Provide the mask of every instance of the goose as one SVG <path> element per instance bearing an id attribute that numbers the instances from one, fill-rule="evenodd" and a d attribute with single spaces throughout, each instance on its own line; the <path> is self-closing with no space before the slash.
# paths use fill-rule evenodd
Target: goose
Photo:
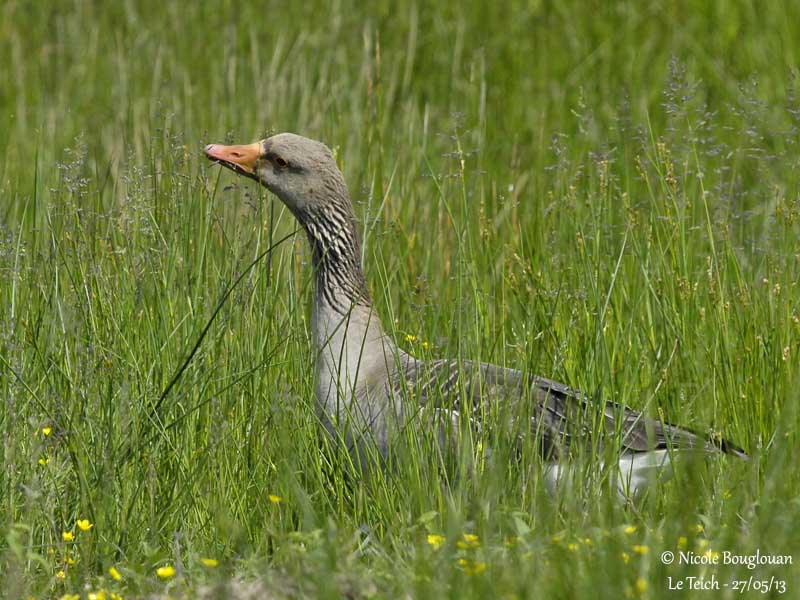
<path id="1" fill-rule="evenodd" d="M 204 150 L 207 158 L 263 185 L 281 200 L 305 231 L 311 249 L 315 280 L 311 319 L 315 361 L 315 405 L 320 419 L 329 434 L 345 443 L 354 456 L 362 456 L 369 447 L 385 460 L 391 451 L 392 437 L 405 426 L 413 426 L 421 411 L 432 406 L 439 423 L 452 422 L 452 432 L 464 418 L 479 428 L 482 415 L 498 413 L 524 421 L 514 435 L 530 435 L 546 468 L 547 488 L 552 489 L 565 474 L 571 450 L 578 448 L 606 456 L 610 443 L 619 466 L 618 492 L 624 497 L 637 494 L 652 478 L 653 472 L 669 474 L 673 455 L 690 449 L 705 454 L 724 453 L 747 459 L 747 454 L 732 442 L 657 420 L 612 401 L 594 401 L 580 391 L 546 378 L 487 363 L 445 359 L 421 361 L 399 347 L 386 332 L 373 305 L 362 268 L 360 242 L 355 215 L 345 180 L 329 148 L 323 143 L 291 133 L 280 133 L 249 145 L 208 144 Z M 442 445 L 459 441 L 442 429 L 437 437 Z"/>

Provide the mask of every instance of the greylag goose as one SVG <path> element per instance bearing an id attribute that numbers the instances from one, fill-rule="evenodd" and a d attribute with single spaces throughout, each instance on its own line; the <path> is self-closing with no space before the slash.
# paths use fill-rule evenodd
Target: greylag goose
<path id="1" fill-rule="evenodd" d="M 433 406 L 440 422 L 450 420 L 455 430 L 461 414 L 475 425 L 484 414 L 501 414 L 529 424 L 515 430 L 530 435 L 548 468 L 549 487 L 565 472 L 566 451 L 579 447 L 607 456 L 608 445 L 613 443 L 620 470 L 620 494 L 634 493 L 650 479 L 652 472 L 669 465 L 674 450 L 692 449 L 708 453 L 722 452 L 748 458 L 740 448 L 724 440 L 706 436 L 657 420 L 613 402 L 595 402 L 576 390 L 545 378 L 525 375 L 520 371 L 491 364 L 452 360 L 420 361 L 397 346 L 387 335 L 372 304 L 360 260 L 360 242 L 348 188 L 329 148 L 320 142 L 287 132 L 247 145 L 210 144 L 204 148 L 207 158 L 264 185 L 288 207 L 305 231 L 311 247 L 315 274 L 315 288 L 312 312 L 312 331 L 316 360 L 316 404 L 319 415 L 329 433 L 345 442 L 357 454 L 369 443 L 382 459 L 387 457 L 394 431 L 413 423 L 425 406 Z M 439 434 L 439 444 L 453 441 L 453 436 Z"/>

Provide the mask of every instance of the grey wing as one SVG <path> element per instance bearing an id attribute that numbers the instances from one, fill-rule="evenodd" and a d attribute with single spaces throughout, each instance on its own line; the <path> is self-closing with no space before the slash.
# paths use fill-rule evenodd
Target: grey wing
<path id="1" fill-rule="evenodd" d="M 639 453 L 665 449 L 696 449 L 711 452 L 721 451 L 746 458 L 744 451 L 726 440 L 708 437 L 686 428 L 648 417 L 639 412 L 612 401 L 594 401 L 581 392 L 549 379 L 535 377 L 532 386 L 533 394 L 542 407 L 545 419 L 551 427 L 555 428 L 568 443 L 574 440 L 574 423 L 588 423 L 596 423 L 598 419 L 602 425 L 601 434 L 610 435 L 619 440 L 620 450 L 624 453 Z M 591 432 L 584 429 L 581 433 L 588 437 Z"/>
<path id="2" fill-rule="evenodd" d="M 415 388 L 421 403 L 432 403 L 436 406 L 460 412 L 467 411 L 474 422 L 481 423 L 488 412 L 499 411 L 499 416 L 510 421 L 528 421 L 545 457 L 553 457 L 576 446 L 601 448 L 609 439 L 618 440 L 621 453 L 637 453 L 670 448 L 694 448 L 710 451 L 722 451 L 746 458 L 746 454 L 738 447 L 725 440 L 709 438 L 687 429 L 646 417 L 641 413 L 614 402 L 594 401 L 580 391 L 552 380 L 541 377 L 527 378 L 519 371 L 485 363 L 450 360 L 439 360 L 427 362 L 415 361 L 404 370 L 406 378 Z"/>

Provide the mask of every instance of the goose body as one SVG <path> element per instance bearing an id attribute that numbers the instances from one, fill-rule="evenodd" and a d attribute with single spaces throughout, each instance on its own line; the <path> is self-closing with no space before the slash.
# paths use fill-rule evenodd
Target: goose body
<path id="1" fill-rule="evenodd" d="M 239 146 L 210 145 L 205 148 L 206 157 L 266 186 L 289 208 L 305 230 L 311 246 L 316 279 L 312 315 L 312 329 L 316 363 L 316 407 L 330 434 L 341 439 L 356 453 L 367 444 L 384 457 L 389 453 L 393 434 L 406 424 L 412 426 L 422 407 L 431 406 L 444 421 L 465 417 L 479 428 L 482 415 L 498 410 L 517 422 L 514 430 L 535 439 L 543 460 L 547 462 L 550 484 L 557 482 L 565 473 L 567 453 L 577 447 L 602 452 L 612 442 L 619 464 L 621 493 L 636 492 L 650 477 L 654 468 L 661 470 L 669 464 L 673 450 L 691 449 L 707 453 L 726 452 L 746 459 L 746 453 L 727 441 L 707 438 L 689 430 L 649 418 L 614 402 L 594 402 L 578 391 L 554 381 L 491 364 L 452 360 L 421 361 L 399 348 L 385 332 L 371 301 L 360 262 L 360 243 L 351 202 L 345 181 L 329 149 L 323 143 L 285 132 L 252 144 Z"/>

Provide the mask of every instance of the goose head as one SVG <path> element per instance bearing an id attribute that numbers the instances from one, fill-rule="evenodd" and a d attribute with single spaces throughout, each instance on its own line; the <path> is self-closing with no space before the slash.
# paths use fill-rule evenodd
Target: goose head
<path id="1" fill-rule="evenodd" d="M 217 162 L 239 174 L 258 181 L 272 192 L 303 222 L 305 216 L 324 210 L 328 203 L 341 204 L 345 198 L 349 205 L 349 198 L 343 177 L 329 148 L 323 143 L 291 133 L 281 133 L 251 144 L 235 145 L 209 144 L 204 151 L 209 160 Z"/>

